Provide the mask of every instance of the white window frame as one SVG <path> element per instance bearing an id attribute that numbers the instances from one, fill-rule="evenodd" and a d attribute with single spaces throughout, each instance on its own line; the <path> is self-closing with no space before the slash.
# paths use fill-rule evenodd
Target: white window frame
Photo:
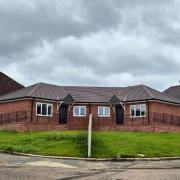
<path id="1" fill-rule="evenodd" d="M 108 106 L 98 106 L 98 116 L 101 117 L 110 117 L 110 107 Z M 103 108 L 103 114 L 105 112 L 104 108 L 108 108 L 109 110 L 109 114 L 107 115 L 100 115 L 100 108 Z"/>
<path id="2" fill-rule="evenodd" d="M 73 106 L 73 116 L 76 117 L 86 117 L 86 106 Z M 80 114 L 80 108 L 84 108 L 85 110 L 85 114 L 83 115 Z M 75 108 L 79 108 L 79 114 L 77 114 L 79 115 L 75 114 Z"/>
<path id="3" fill-rule="evenodd" d="M 137 118 L 146 117 L 147 111 L 147 109 L 146 104 L 134 104 L 130 106 L 130 117 L 133 118 Z M 140 116 L 136 116 L 136 106 L 140 106 Z M 142 106 L 145 106 L 145 115 L 141 115 L 142 111 Z M 132 116 L 132 109 L 133 105 L 134 107 L 135 116 Z"/>
<path id="4" fill-rule="evenodd" d="M 36 116 L 50 117 L 54 116 L 53 115 L 53 104 L 47 103 L 43 103 L 37 102 L 36 105 Z M 46 115 L 43 115 L 42 112 L 42 105 L 45 104 L 46 104 L 47 108 Z M 41 114 L 38 114 L 37 111 L 37 106 L 40 105 L 41 105 Z M 48 113 L 48 106 L 51 106 L 51 113 L 49 116 Z"/>

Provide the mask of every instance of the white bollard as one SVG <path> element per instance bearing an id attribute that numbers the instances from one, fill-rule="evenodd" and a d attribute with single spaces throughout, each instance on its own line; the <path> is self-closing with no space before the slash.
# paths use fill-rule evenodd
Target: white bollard
<path id="1" fill-rule="evenodd" d="M 89 119 L 88 132 L 88 157 L 91 157 L 91 148 L 92 134 L 92 114 L 89 115 Z"/>

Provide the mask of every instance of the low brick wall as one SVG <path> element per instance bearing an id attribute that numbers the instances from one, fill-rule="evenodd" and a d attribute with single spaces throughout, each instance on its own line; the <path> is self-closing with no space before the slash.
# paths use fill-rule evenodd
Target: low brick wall
<path id="1" fill-rule="evenodd" d="M 122 131 L 139 132 L 180 132 L 180 126 L 173 126 L 158 124 L 154 125 L 136 125 L 132 126 L 128 125 L 116 126 L 118 125 L 114 126 L 106 126 L 98 128 L 95 127 L 94 130 L 111 131 Z"/>
<path id="2" fill-rule="evenodd" d="M 33 131 L 43 131 L 58 130 L 68 130 L 68 127 L 66 125 L 62 125 L 46 124 L 38 124 L 22 123 L 10 123 L 12 124 L 8 124 L 0 126 L 0 130 L 6 129 L 7 130 L 15 130 L 20 132 Z"/>
<path id="3" fill-rule="evenodd" d="M 93 129 L 95 131 L 119 131 L 144 132 L 180 132 L 180 126 L 172 126 L 159 124 L 156 124 L 152 125 L 143 125 L 145 126 L 139 125 L 133 125 L 135 126 L 127 125 L 122 125 L 104 126 L 94 126 Z M 87 128 L 74 128 L 68 127 L 68 125 L 47 124 L 40 124 L 22 123 L 10 123 L 12 124 L 8 124 L 0 126 L 1 131 L 3 129 L 16 130 L 20 132 L 33 131 L 42 131 L 59 130 L 87 130 Z"/>

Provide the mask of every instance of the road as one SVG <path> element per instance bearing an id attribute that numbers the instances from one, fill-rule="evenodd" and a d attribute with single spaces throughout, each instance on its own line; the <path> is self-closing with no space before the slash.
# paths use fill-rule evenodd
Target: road
<path id="1" fill-rule="evenodd" d="M 180 160 L 162 161 L 136 161 L 128 162 L 94 161 L 73 160 L 51 159 L 47 158 L 33 157 L 19 156 L 0 153 L 0 180 L 62 180 L 69 180 L 73 179 L 88 180 L 134 180 L 180 180 Z"/>

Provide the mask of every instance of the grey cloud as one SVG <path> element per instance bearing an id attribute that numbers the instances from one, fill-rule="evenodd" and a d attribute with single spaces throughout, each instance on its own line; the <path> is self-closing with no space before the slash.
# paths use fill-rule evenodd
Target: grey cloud
<path id="1" fill-rule="evenodd" d="M 120 22 L 121 18 L 121 14 L 117 11 L 115 6 L 114 5 L 113 1 L 104 1 L 102 4 L 102 1 L 92 0 L 90 1 L 82 1 L 84 5 L 85 8 L 86 6 L 87 14 L 87 18 L 90 23 L 92 26 L 96 26 L 100 29 L 105 28 L 112 28 L 118 24 Z"/>
<path id="2" fill-rule="evenodd" d="M 177 0 L 158 1 L 154 0 L 135 0 L 131 1 L 107 0 L 100 1 L 96 0 L 87 1 L 81 0 L 54 0 L 50 1 L 46 0 L 32 0 L 28 1 L 22 0 L 15 0 L 10 3 L 0 0 L 0 68 L 11 75 L 15 74 L 16 77 L 21 77 L 20 81 L 27 85 L 40 81 L 51 82 L 57 84 L 72 84 L 76 85 L 83 84 L 117 86 L 144 83 L 161 89 L 166 86 L 179 80 L 180 58 L 179 48 L 180 44 L 179 38 L 180 22 L 180 14 L 178 8 L 180 4 Z M 164 83 L 164 77 L 168 77 Z"/>
<path id="3" fill-rule="evenodd" d="M 52 41 L 58 38 L 70 36 L 80 36 L 95 32 L 104 28 L 112 28 L 119 23 L 119 17 L 117 13 L 115 13 L 112 3 L 108 3 L 108 1 L 103 4 L 97 1 L 88 1 L 88 3 L 79 0 L 74 3 L 76 7 L 72 7 L 71 2 L 69 6 L 66 5 L 65 1 L 51 1 L 51 3 L 46 3 L 49 1 L 32 1 L 35 7 L 33 8 L 26 4 L 19 4 L 19 6 L 13 6 L 9 9 L 5 9 L 0 6 L 0 23 L 1 21 L 0 33 L 4 35 L 0 38 L 0 46 L 2 47 L 0 53 L 4 55 L 8 53 L 21 52 L 25 49 L 29 48 L 34 45 L 36 41 L 41 41 L 39 40 L 46 39 Z M 76 21 L 73 17 L 76 13 L 75 9 L 79 6 L 84 9 L 84 13 L 79 13 L 79 15 L 82 21 Z M 64 9 L 62 8 L 66 8 L 67 13 L 63 13 Z M 81 12 L 81 8 L 77 10 Z M 57 5 L 61 4 L 60 7 Z M 63 3 L 65 4 L 63 7 Z"/>

